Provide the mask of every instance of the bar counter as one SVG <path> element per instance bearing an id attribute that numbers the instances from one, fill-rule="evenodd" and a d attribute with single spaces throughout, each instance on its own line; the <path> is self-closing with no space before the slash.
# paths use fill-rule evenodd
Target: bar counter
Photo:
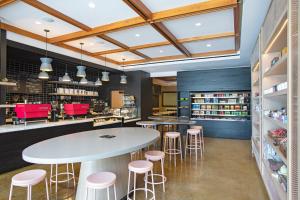
<path id="1" fill-rule="evenodd" d="M 35 143 L 48 139 L 60 136 L 79 132 L 86 131 L 109 128 L 124 127 L 128 127 L 135 126 L 136 121 L 142 120 L 139 118 L 129 119 L 125 120 L 119 117 L 120 120 L 110 121 L 106 121 L 94 123 L 94 119 L 105 118 L 107 117 L 95 117 L 93 118 L 69 120 L 62 120 L 55 122 L 38 122 L 28 123 L 26 127 L 24 124 L 20 125 L 6 125 L 0 126 L 0 163 L 7 163 L 0 166 L 0 173 L 2 173 L 20 168 L 30 164 L 25 162 L 22 159 L 22 151 L 27 147 Z"/>

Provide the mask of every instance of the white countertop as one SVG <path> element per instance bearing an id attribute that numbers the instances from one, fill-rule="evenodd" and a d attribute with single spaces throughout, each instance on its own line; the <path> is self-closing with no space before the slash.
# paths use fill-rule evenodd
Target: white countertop
<path id="1" fill-rule="evenodd" d="M 24 160 L 31 163 L 40 164 L 57 164 L 90 161 L 113 157 L 129 153 L 148 146 L 154 142 L 159 138 L 160 134 L 157 130 L 152 129 L 138 128 L 120 128 L 102 129 L 83 132 L 57 137 L 40 142 L 30 146 L 23 151 L 22 155 Z M 100 138 L 101 135 L 113 135 L 117 137 L 109 139 L 105 138 Z"/>

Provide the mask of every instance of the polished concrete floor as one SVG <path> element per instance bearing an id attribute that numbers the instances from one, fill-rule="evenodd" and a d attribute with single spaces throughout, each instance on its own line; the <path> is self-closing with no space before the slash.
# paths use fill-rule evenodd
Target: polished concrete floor
<path id="1" fill-rule="evenodd" d="M 269 199 L 258 170 L 254 159 L 251 155 L 250 145 L 250 141 L 237 140 L 215 139 L 207 138 L 205 141 L 205 151 L 204 158 L 196 161 L 193 156 L 191 160 L 189 156 L 181 163 L 179 158 L 176 167 L 166 159 L 165 166 L 166 175 L 168 179 L 166 185 L 166 192 L 163 194 L 161 186 L 156 186 L 156 199 L 159 200 L 245 200 L 265 200 Z M 13 175 L 24 170 L 35 168 L 43 168 L 49 170 L 50 166 L 33 165 L 31 166 L 4 174 L 0 174 L 0 200 L 4 200 L 8 199 L 10 180 Z M 57 197 L 52 191 L 52 199 L 63 199 L 74 200 L 74 188 L 70 182 L 70 185 L 64 184 L 60 186 Z M 33 188 L 33 200 L 37 200 L 46 199 L 44 195 L 44 184 L 39 184 Z M 26 189 L 22 188 L 15 188 L 13 198 L 15 200 L 21 200 L 26 199 Z M 137 194 L 137 199 L 144 199 L 144 193 L 142 192 Z M 77 175 L 79 171 L 79 165 L 76 165 L 75 168 Z M 139 184 L 143 184 L 140 179 Z"/>

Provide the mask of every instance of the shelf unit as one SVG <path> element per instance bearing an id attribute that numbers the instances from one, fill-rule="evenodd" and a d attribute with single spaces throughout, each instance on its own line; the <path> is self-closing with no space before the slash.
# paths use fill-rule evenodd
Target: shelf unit
<path id="1" fill-rule="evenodd" d="M 0 80 L 0 85 L 3 86 L 15 86 L 18 85 L 14 82 L 2 81 L 1 81 Z"/>
<path id="2" fill-rule="evenodd" d="M 276 161 L 281 160 L 283 163 L 281 170 L 287 169 L 289 172 L 289 157 L 284 155 L 275 142 L 275 140 L 268 135 L 269 131 L 277 129 L 283 129 L 287 130 L 287 139 L 289 142 L 289 125 L 290 113 L 285 114 L 287 110 L 289 94 L 289 88 L 272 92 L 274 93 L 265 94 L 265 90 L 272 88 L 281 83 L 287 82 L 289 87 L 288 70 L 289 57 L 287 53 L 288 40 L 287 29 L 287 0 L 273 0 L 270 6 L 269 10 L 262 28 L 251 58 L 252 100 L 252 153 L 255 158 L 263 180 L 271 200 L 284 200 L 288 199 L 289 183 L 288 185 L 289 178 L 287 172 L 285 176 L 281 176 L 281 178 L 285 177 L 285 182 L 278 178 L 279 170 L 273 171 L 270 166 L 268 159 Z"/>
<path id="3" fill-rule="evenodd" d="M 193 120 L 222 120 L 226 121 L 228 120 L 233 121 L 237 120 L 238 121 L 250 119 L 250 92 L 244 91 L 228 91 L 224 92 L 194 92 L 190 93 L 191 105 L 191 110 L 190 115 Z"/>
<path id="4" fill-rule="evenodd" d="M 98 95 L 94 95 L 90 94 L 91 95 L 87 94 L 74 94 L 60 93 L 48 93 L 48 95 L 59 96 L 71 96 L 86 97 L 98 97 Z"/>

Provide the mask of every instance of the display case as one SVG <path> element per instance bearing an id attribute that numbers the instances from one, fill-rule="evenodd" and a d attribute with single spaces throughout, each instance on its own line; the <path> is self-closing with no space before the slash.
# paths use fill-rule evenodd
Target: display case
<path id="1" fill-rule="evenodd" d="M 93 121 L 93 125 L 94 127 L 107 125 L 119 123 L 122 123 L 122 118 L 118 116 L 101 116 L 99 117 L 95 117 Z"/>
<path id="2" fill-rule="evenodd" d="M 138 111 L 137 107 L 133 106 L 135 107 L 125 107 L 117 109 L 114 109 L 113 114 L 116 116 L 120 116 L 124 118 L 125 120 L 129 119 L 133 119 L 138 117 Z"/>
<path id="3" fill-rule="evenodd" d="M 190 93 L 191 105 L 191 119 L 194 120 L 224 120 L 224 121 L 228 120 L 232 121 L 249 120 L 250 118 L 250 91 L 227 91 L 225 92 L 194 92 Z"/>

